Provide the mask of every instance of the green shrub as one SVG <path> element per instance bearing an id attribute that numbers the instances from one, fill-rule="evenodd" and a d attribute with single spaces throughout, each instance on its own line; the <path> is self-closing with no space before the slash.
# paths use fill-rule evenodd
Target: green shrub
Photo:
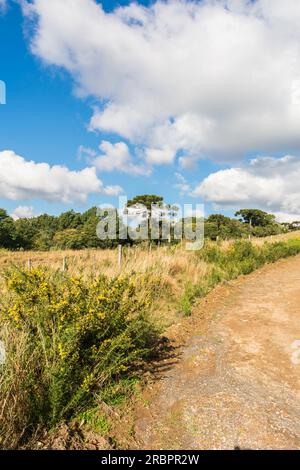
<path id="1" fill-rule="evenodd" d="M 209 263 L 221 264 L 219 263 L 221 263 L 223 259 L 223 255 L 222 251 L 218 245 L 213 243 L 209 242 L 206 241 L 203 248 L 202 249 L 199 253 L 199 256 L 205 261 Z"/>
<path id="2" fill-rule="evenodd" d="M 238 261 L 241 261 L 246 258 L 256 258 L 258 254 L 258 250 L 250 241 L 240 240 L 239 240 L 234 242 L 227 252 L 225 252 L 225 258 L 227 258 Z"/>
<path id="3" fill-rule="evenodd" d="M 191 314 L 193 304 L 197 298 L 203 297 L 209 293 L 222 279 L 222 273 L 217 268 L 213 267 L 209 273 L 203 278 L 199 280 L 199 283 L 195 284 L 188 283 L 185 287 L 184 292 L 180 300 L 180 311 L 186 316 L 190 316 Z"/>
<path id="4" fill-rule="evenodd" d="M 110 425 L 105 415 L 101 414 L 99 407 L 94 407 L 84 411 L 77 416 L 78 420 L 87 426 L 91 431 L 104 435 L 108 433 L 110 429 Z"/>
<path id="5" fill-rule="evenodd" d="M 231 280 L 237 278 L 240 274 L 245 275 L 249 274 L 264 264 L 269 262 L 274 262 L 280 259 L 300 253 L 300 239 L 295 239 L 291 240 L 272 243 L 265 243 L 261 246 L 255 246 L 250 241 L 240 240 L 236 241 L 230 245 L 228 249 L 224 249 L 220 246 L 206 241 L 204 248 L 200 251 L 198 256 L 206 262 L 210 263 L 216 271 L 212 271 L 216 279 L 210 284 L 214 286 L 219 282 L 223 280 Z M 208 285 L 206 292 L 204 288 L 205 293 L 209 292 L 210 288 Z M 213 275 L 211 274 L 207 277 L 207 281 Z"/>
<path id="6" fill-rule="evenodd" d="M 0 377 L 1 405 L 3 412 L 0 434 L 3 446 L 13 447 L 41 428 L 51 428 L 63 420 L 67 420 L 93 406 L 94 395 L 127 375 L 150 354 L 155 343 L 156 333 L 146 314 L 147 300 L 141 300 L 132 281 L 126 277 L 120 277 L 109 279 L 103 276 L 88 280 L 40 269 L 28 270 L 13 269 L 5 274 L 7 294 L 2 301 L 1 316 L 2 326 L 2 338 L 5 343 L 7 360 Z"/>
<path id="7" fill-rule="evenodd" d="M 300 252 L 300 239 L 291 240 L 272 243 L 265 243 L 261 246 L 254 246 L 250 241 L 240 240 L 236 241 L 226 250 L 215 244 L 208 243 L 199 254 L 203 260 L 219 267 L 223 272 L 223 279 L 233 279 L 242 274 L 248 274 L 267 262 L 274 262 L 281 258 L 295 255 Z"/>
<path id="8" fill-rule="evenodd" d="M 286 257 L 295 255 L 300 252 L 300 240 L 295 239 L 293 240 L 289 240 L 286 242 L 278 242 L 270 244 L 266 242 L 263 247 L 264 256 L 267 262 L 274 262 L 281 258 L 285 258 Z"/>
<path id="9" fill-rule="evenodd" d="M 1 323 L 0 340 L 5 343 L 6 363 L 0 366 L 0 448 L 19 448 L 44 430 L 48 430 L 64 421 L 79 417 L 90 427 L 102 433 L 108 432 L 109 424 L 97 404 L 102 401 L 112 407 L 120 404 L 126 395 L 132 393 L 143 361 L 149 357 L 157 342 L 157 331 L 148 317 L 147 310 L 152 296 L 156 296 L 158 307 L 163 289 L 166 294 L 166 288 L 154 267 L 138 276 L 138 285 L 134 284 L 138 275 L 109 279 L 103 276 L 95 278 L 72 277 L 67 274 L 41 269 L 25 270 L 14 268 L 5 273 L 5 284 L 2 288 L 0 319 Z M 220 245 L 208 242 L 196 256 L 208 263 L 202 277 L 184 285 L 184 290 L 179 300 L 180 312 L 187 316 L 191 314 L 193 305 L 197 298 L 204 297 L 220 282 L 233 279 L 242 274 L 248 274 L 263 264 L 300 253 L 300 239 L 265 244 L 255 247 L 248 241 L 239 240 L 225 249 Z"/>

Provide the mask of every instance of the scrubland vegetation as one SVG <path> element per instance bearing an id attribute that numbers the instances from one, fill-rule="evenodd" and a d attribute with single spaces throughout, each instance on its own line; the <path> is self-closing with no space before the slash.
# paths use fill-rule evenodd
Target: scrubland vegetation
<path id="1" fill-rule="evenodd" d="M 154 344 L 156 333 L 146 314 L 148 298 L 138 296 L 134 281 L 122 276 L 111 279 L 103 276 L 84 280 L 81 276 L 73 277 L 49 270 L 38 268 L 28 271 L 13 268 L 6 272 L 4 280 L 6 296 L 2 303 L 2 336 L 6 349 L 6 363 L 3 367 L 1 379 L 2 428 L 1 437 L 4 445 L 13 446 L 18 444 L 20 440 L 46 426 L 51 428 L 63 420 L 85 411 L 89 405 L 94 405 L 95 396 L 101 400 L 101 394 L 108 386 L 128 373 L 149 355 Z"/>
<path id="2" fill-rule="evenodd" d="M 0 209 L 0 248 L 5 248 L 13 251 L 28 250 L 43 251 L 73 249 L 100 248 L 110 248 L 115 247 L 120 243 L 119 234 L 125 228 L 122 217 L 114 210 L 110 211 L 110 216 L 115 218 L 117 227 L 116 236 L 112 239 L 99 239 L 96 232 L 97 225 L 101 219 L 101 215 L 97 214 L 97 207 L 93 207 L 83 213 L 76 212 L 71 210 L 56 216 L 44 214 L 35 217 L 13 220 L 4 209 Z M 204 220 L 205 236 L 209 240 L 246 239 L 250 236 L 261 237 L 280 234 L 299 229 L 300 225 L 299 220 L 292 223 L 278 223 L 273 215 L 257 209 L 243 209 L 235 213 L 235 218 L 227 217 L 221 214 L 212 214 Z M 162 211 L 161 219 L 175 217 L 178 208 L 165 203 L 162 197 L 154 195 L 141 195 L 127 202 L 127 210 L 141 212 L 141 206 L 145 208 L 149 219 L 153 206 Z M 196 219 L 192 217 L 176 221 L 184 225 L 195 226 Z M 135 241 L 121 239 L 123 245 L 139 243 Z M 171 224 L 171 240 L 174 234 L 174 225 Z M 160 241 L 166 244 L 166 239 Z"/>
<path id="3" fill-rule="evenodd" d="M 103 403 L 115 406 L 132 392 L 135 382 L 142 376 L 145 363 L 155 357 L 160 334 L 171 324 L 183 316 L 190 316 L 196 299 L 203 297 L 219 283 L 229 281 L 242 274 L 247 274 L 266 263 L 300 253 L 300 239 L 295 232 L 292 237 L 286 235 L 286 240 L 256 240 L 252 242 L 242 240 L 220 243 L 206 241 L 203 249 L 197 252 L 187 252 L 181 244 L 149 248 L 141 246 L 125 249 L 123 267 L 118 267 L 116 250 L 88 250 L 73 252 L 30 253 L 32 260 L 31 270 L 25 267 L 29 253 L 0 253 L 1 277 L 1 327 L 0 338 L 6 349 L 6 362 L 0 366 L 0 447 L 5 448 L 30 447 L 42 432 L 54 429 L 62 423 L 77 419 L 89 423 L 95 431 L 105 434 L 109 432 L 109 421 L 105 415 L 97 413 Z M 68 271 L 61 272 L 61 260 L 68 255 Z"/>

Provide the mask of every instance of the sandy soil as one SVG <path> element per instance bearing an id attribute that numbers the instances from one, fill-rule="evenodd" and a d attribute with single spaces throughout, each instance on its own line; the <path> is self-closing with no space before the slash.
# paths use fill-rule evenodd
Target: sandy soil
<path id="1" fill-rule="evenodd" d="M 292 357 L 297 358 L 293 345 L 295 341 L 300 340 L 300 257 L 298 256 L 265 267 L 228 285 L 220 287 L 197 305 L 192 318 L 174 326 L 169 332 L 169 337 L 173 338 L 175 345 L 185 340 L 185 346 L 161 368 L 156 381 L 148 387 L 136 412 L 135 434 L 137 448 L 156 449 L 233 449 L 237 447 L 249 449 L 300 449 L 300 364 L 293 363 Z"/>

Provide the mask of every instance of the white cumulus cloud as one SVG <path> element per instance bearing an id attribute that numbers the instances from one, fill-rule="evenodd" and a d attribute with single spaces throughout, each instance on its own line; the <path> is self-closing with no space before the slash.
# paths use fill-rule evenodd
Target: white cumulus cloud
<path id="1" fill-rule="evenodd" d="M 66 69 L 74 79 L 77 93 L 83 96 L 93 96 L 99 103 L 90 122 L 90 129 L 116 133 L 136 145 L 148 149 L 145 153 L 147 161 L 153 163 L 171 163 L 177 151 L 182 150 L 186 158 L 209 156 L 215 159 L 228 160 L 241 158 L 248 151 L 258 149 L 264 152 L 300 151 L 299 123 L 300 119 L 300 0 L 205 0 L 198 2 L 184 0 L 157 2 L 148 7 L 135 4 L 118 8 L 107 14 L 95 0 L 33 0 L 24 6 L 24 14 L 36 19 L 31 43 L 32 51 L 46 63 Z"/>
<path id="2" fill-rule="evenodd" d="M 276 214 L 280 220 L 300 220 L 300 159 L 293 156 L 286 156 L 281 158 L 265 157 L 259 157 L 251 160 L 247 166 L 237 167 L 219 171 L 211 174 L 200 183 L 193 193 L 194 196 L 201 197 L 206 201 L 212 202 L 218 206 L 247 207 L 258 207 Z"/>
<path id="3" fill-rule="evenodd" d="M 34 213 L 33 206 L 23 206 L 23 205 L 15 208 L 11 216 L 14 220 L 17 220 L 21 218 L 30 218 L 34 217 Z"/>
<path id="4" fill-rule="evenodd" d="M 124 173 L 136 175 L 143 175 L 147 176 L 151 173 L 150 169 L 142 165 L 138 165 L 134 163 L 128 147 L 126 143 L 122 142 L 118 142 L 114 144 L 108 141 L 102 141 L 99 147 L 101 154 L 97 156 L 97 154 L 91 150 L 87 149 L 87 153 L 91 158 L 89 159 L 92 164 L 96 166 L 97 169 L 104 172 L 110 172 L 116 170 Z"/>
<path id="5" fill-rule="evenodd" d="M 146 149 L 145 153 L 146 155 L 146 162 L 150 164 L 169 164 L 173 162 L 175 157 L 175 151 L 168 147 L 163 147 L 165 148 L 150 148 Z"/>
<path id="6" fill-rule="evenodd" d="M 38 163 L 27 160 L 10 150 L 0 151 L 0 197 L 13 200 L 19 200 L 42 199 L 47 201 L 56 202 L 70 203 L 75 201 L 84 203 L 90 193 L 101 193 L 111 195 L 114 189 L 116 193 L 120 192 L 121 188 L 111 186 L 105 187 L 101 181 L 97 176 L 95 167 L 88 167 L 79 171 L 71 171 L 67 167 L 58 165 L 51 166 L 47 163 Z"/>

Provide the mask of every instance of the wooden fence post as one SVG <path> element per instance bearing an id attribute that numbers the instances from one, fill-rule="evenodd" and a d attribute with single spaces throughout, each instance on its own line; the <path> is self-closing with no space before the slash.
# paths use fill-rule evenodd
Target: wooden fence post
<path id="1" fill-rule="evenodd" d="M 62 270 L 64 273 L 67 269 L 67 259 L 65 256 L 63 259 L 62 268 Z"/>
<path id="2" fill-rule="evenodd" d="M 28 269 L 29 270 L 31 270 L 32 266 L 32 262 L 30 258 L 29 258 L 27 263 Z"/>
<path id="3" fill-rule="evenodd" d="M 119 245 L 118 248 L 118 265 L 120 269 L 122 266 L 122 245 Z"/>

